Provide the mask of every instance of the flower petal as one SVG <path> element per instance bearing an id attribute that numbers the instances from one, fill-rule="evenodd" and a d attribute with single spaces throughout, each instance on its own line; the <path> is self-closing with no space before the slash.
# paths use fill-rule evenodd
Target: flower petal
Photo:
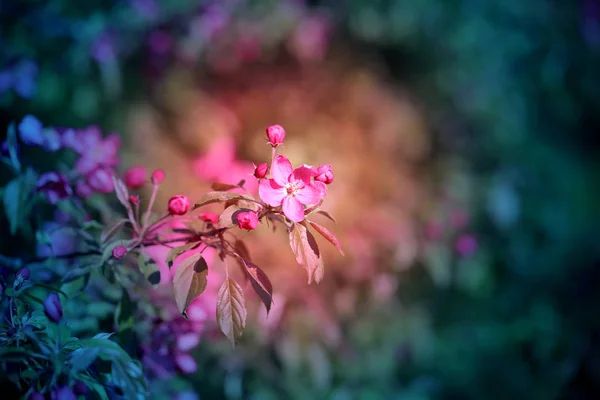
<path id="1" fill-rule="evenodd" d="M 317 172 L 315 168 L 311 166 L 304 164 L 303 165 L 295 169 L 294 170 L 292 174 L 294 179 L 303 181 L 306 185 L 310 184 L 311 178 L 317 174 Z"/>
<path id="2" fill-rule="evenodd" d="M 288 183 L 288 179 L 292 173 L 292 167 L 291 163 L 288 158 L 282 155 L 277 155 L 273 161 L 271 168 L 272 177 L 280 186 L 284 186 Z"/>
<path id="3" fill-rule="evenodd" d="M 298 201 L 303 204 L 317 204 L 324 197 L 321 189 L 312 183 L 310 183 L 303 188 L 298 191 L 295 196 Z"/>
<path id="4" fill-rule="evenodd" d="M 304 210 L 302 204 L 295 198 L 291 196 L 286 196 L 283 200 L 283 206 L 282 208 L 284 213 L 287 218 L 294 222 L 301 222 L 304 218 Z"/>
<path id="5" fill-rule="evenodd" d="M 279 185 L 272 179 L 264 179 L 260 182 L 259 189 L 259 195 L 262 200 L 266 203 L 272 206 L 279 206 L 282 202 L 287 193 L 284 187 Z"/>

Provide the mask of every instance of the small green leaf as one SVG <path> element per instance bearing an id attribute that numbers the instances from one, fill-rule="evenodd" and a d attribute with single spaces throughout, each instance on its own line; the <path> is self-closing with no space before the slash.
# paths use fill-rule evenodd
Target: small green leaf
<path id="1" fill-rule="evenodd" d="M 70 369 L 72 373 L 76 373 L 79 371 L 86 370 L 96 359 L 100 353 L 100 349 L 96 348 L 80 348 L 75 350 L 70 354 L 69 359 Z"/>
<path id="2" fill-rule="evenodd" d="M 184 313 L 192 300 L 201 295 L 206 288 L 207 284 L 208 266 L 201 254 L 196 254 L 182 261 L 175 272 L 173 280 L 175 299 L 180 312 Z"/>
<path id="3" fill-rule="evenodd" d="M 217 309 L 216 308 L 217 322 L 220 329 L 230 341 L 234 347 L 236 341 L 242 334 L 246 324 L 247 311 L 245 307 L 242 288 L 232 279 L 228 277 L 223 283 L 218 292 Z"/>
<path id="4" fill-rule="evenodd" d="M 180 256 L 182 254 L 189 250 L 191 250 L 199 246 L 202 242 L 191 242 L 189 243 L 184 244 L 186 245 L 179 246 L 172 249 L 171 249 L 166 258 L 167 265 L 170 267 L 172 266 L 176 258 Z"/>
<path id="5" fill-rule="evenodd" d="M 19 208 L 21 204 L 21 180 L 19 176 L 8 183 L 4 189 L 3 198 L 4 208 L 6 216 L 9 222 L 10 231 L 11 235 L 15 235 L 20 221 Z"/>
<path id="6" fill-rule="evenodd" d="M 317 284 L 322 280 L 324 273 L 324 266 L 318 246 L 314 237 L 303 224 L 295 223 L 292 227 L 292 229 L 289 234 L 289 238 L 290 246 L 296 258 L 296 261 L 306 269 L 308 276 L 308 282 L 309 284 L 314 280 Z"/>

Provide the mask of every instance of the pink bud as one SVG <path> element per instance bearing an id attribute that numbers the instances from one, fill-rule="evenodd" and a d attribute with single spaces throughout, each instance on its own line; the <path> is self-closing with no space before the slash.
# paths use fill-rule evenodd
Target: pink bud
<path id="1" fill-rule="evenodd" d="M 188 197 L 184 195 L 176 195 L 171 198 L 168 203 L 168 210 L 171 215 L 183 215 L 187 213 L 190 207 L 190 201 Z"/>
<path id="2" fill-rule="evenodd" d="M 240 229 L 253 230 L 257 227 L 258 223 L 258 218 L 256 213 L 252 211 L 242 212 L 237 215 L 238 225 Z"/>
<path id="3" fill-rule="evenodd" d="M 134 205 L 139 205 L 140 199 L 139 201 L 139 196 L 135 195 L 130 195 L 129 198 L 129 202 Z"/>
<path id="4" fill-rule="evenodd" d="M 114 248 L 113 247 L 112 253 L 113 257 L 117 259 L 121 259 L 125 256 L 127 252 L 127 248 L 126 247 L 122 245 L 119 245 Z"/>
<path id="5" fill-rule="evenodd" d="M 317 168 L 317 174 L 314 179 L 321 182 L 326 183 L 324 184 L 329 184 L 333 182 L 334 177 L 331 165 L 330 164 L 326 164 Z"/>
<path id="6" fill-rule="evenodd" d="M 152 173 L 152 175 L 151 179 L 153 184 L 156 185 L 160 184 L 164 180 L 165 176 L 164 170 L 158 169 Z"/>
<path id="7" fill-rule="evenodd" d="M 217 223 L 219 219 L 219 217 L 217 214 L 210 212 L 203 212 L 199 214 L 199 218 L 204 221 L 210 223 Z"/>
<path id="8" fill-rule="evenodd" d="M 262 163 L 255 167 L 254 176 L 258 179 L 264 178 L 266 175 L 268 171 L 268 164 L 266 163 Z"/>
<path id="9" fill-rule="evenodd" d="M 270 126 L 266 129 L 267 137 L 271 145 L 275 147 L 283 143 L 284 140 L 286 135 L 285 131 L 283 127 L 279 125 L 274 125 Z"/>
<path id="10" fill-rule="evenodd" d="M 127 186 L 131 189 L 138 189 L 144 186 L 146 179 L 146 169 L 141 166 L 135 166 L 130 168 L 125 172 L 124 177 L 124 181 Z"/>

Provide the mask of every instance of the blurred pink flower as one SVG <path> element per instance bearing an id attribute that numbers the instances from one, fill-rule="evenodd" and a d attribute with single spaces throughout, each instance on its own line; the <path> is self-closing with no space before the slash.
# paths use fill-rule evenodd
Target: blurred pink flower
<path id="1" fill-rule="evenodd" d="M 315 168 L 305 165 L 292 169 L 291 161 L 282 155 L 277 155 L 273 161 L 271 168 L 273 178 L 262 180 L 259 186 L 259 195 L 264 202 L 274 207 L 282 205 L 282 209 L 286 217 L 294 222 L 301 222 L 304 218 L 304 205 L 317 204 L 323 197 L 323 189 L 319 185 L 325 186 L 320 182 L 310 181 L 315 174 Z"/>
<path id="2" fill-rule="evenodd" d="M 112 177 L 114 173 L 113 169 L 105 168 L 95 168 L 87 177 L 87 182 L 91 189 L 99 193 L 111 193 L 114 189 L 114 185 Z"/>
<path id="3" fill-rule="evenodd" d="M 56 172 L 48 172 L 43 174 L 39 177 L 35 188 L 40 192 L 43 193 L 51 204 L 56 204 L 57 201 L 72 196 L 72 191 L 66 178 L 63 174 Z"/>
<path id="4" fill-rule="evenodd" d="M 248 175 L 252 175 L 254 171 L 253 165 L 249 162 L 236 160 L 235 153 L 235 142 L 233 138 L 228 136 L 224 136 L 215 140 L 207 153 L 197 158 L 193 164 L 193 169 L 197 176 L 208 182 L 218 182 L 232 184 L 236 184 L 243 179 L 246 179 L 245 187 L 248 192 L 255 193 L 257 189 L 257 182 L 252 179 L 247 179 Z M 235 190 L 239 192 L 240 188 Z"/>
<path id="5" fill-rule="evenodd" d="M 330 25 L 329 21 L 324 16 L 313 16 L 304 19 L 298 24 L 292 37 L 290 42 L 291 50 L 300 61 L 321 61 L 325 57 L 328 48 Z"/>
<path id="6" fill-rule="evenodd" d="M 117 155 L 120 145 L 120 137 L 116 134 L 112 134 L 104 139 L 98 126 L 91 126 L 77 131 L 69 130 L 64 133 L 63 139 L 63 143 L 66 147 L 70 148 L 80 155 L 75 165 L 77 172 L 82 175 L 87 175 L 97 168 L 102 167 L 114 167 L 119 164 L 119 159 Z"/>
<path id="7" fill-rule="evenodd" d="M 145 167 L 141 166 L 133 166 L 126 171 L 124 175 L 124 181 L 127 186 L 131 189 L 138 189 L 144 186 L 146 179 L 147 172 Z"/>
<path id="8" fill-rule="evenodd" d="M 455 249 L 460 256 L 465 257 L 472 255 L 478 249 L 478 244 L 477 240 L 475 236 L 471 234 L 463 234 L 458 237 L 455 243 Z"/>

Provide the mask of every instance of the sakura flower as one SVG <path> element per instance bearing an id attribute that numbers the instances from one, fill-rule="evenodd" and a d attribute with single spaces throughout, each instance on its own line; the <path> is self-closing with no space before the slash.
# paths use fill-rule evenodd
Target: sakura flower
<path id="1" fill-rule="evenodd" d="M 279 125 L 273 125 L 266 128 L 266 133 L 270 144 L 274 147 L 276 147 L 283 143 L 286 136 L 286 133 L 283 127 Z"/>
<path id="2" fill-rule="evenodd" d="M 266 203 L 274 207 L 281 205 L 283 212 L 287 218 L 294 222 L 301 222 L 304 218 L 304 205 L 318 204 L 326 193 L 325 185 L 321 182 L 310 180 L 316 173 L 315 168 L 305 165 L 292 169 L 291 161 L 282 155 L 277 155 L 272 164 L 271 170 L 273 179 L 265 179 L 260 182 L 259 189 L 260 198 Z"/>
<path id="3" fill-rule="evenodd" d="M 77 196 L 83 199 L 86 199 L 92 196 L 94 192 L 93 191 L 91 187 L 85 182 L 82 181 L 77 183 L 75 188 L 75 192 Z"/>
<path id="4" fill-rule="evenodd" d="M 463 257 L 467 257 L 471 255 L 477 251 L 478 245 L 477 239 L 474 235 L 470 234 L 463 234 L 458 237 L 455 243 L 455 249 L 459 255 Z"/>
<path id="5" fill-rule="evenodd" d="M 52 204 L 56 204 L 57 201 L 72 196 L 72 191 L 64 175 L 57 172 L 49 172 L 41 175 L 38 180 L 36 186 L 37 190 L 45 194 L 48 200 Z"/>

